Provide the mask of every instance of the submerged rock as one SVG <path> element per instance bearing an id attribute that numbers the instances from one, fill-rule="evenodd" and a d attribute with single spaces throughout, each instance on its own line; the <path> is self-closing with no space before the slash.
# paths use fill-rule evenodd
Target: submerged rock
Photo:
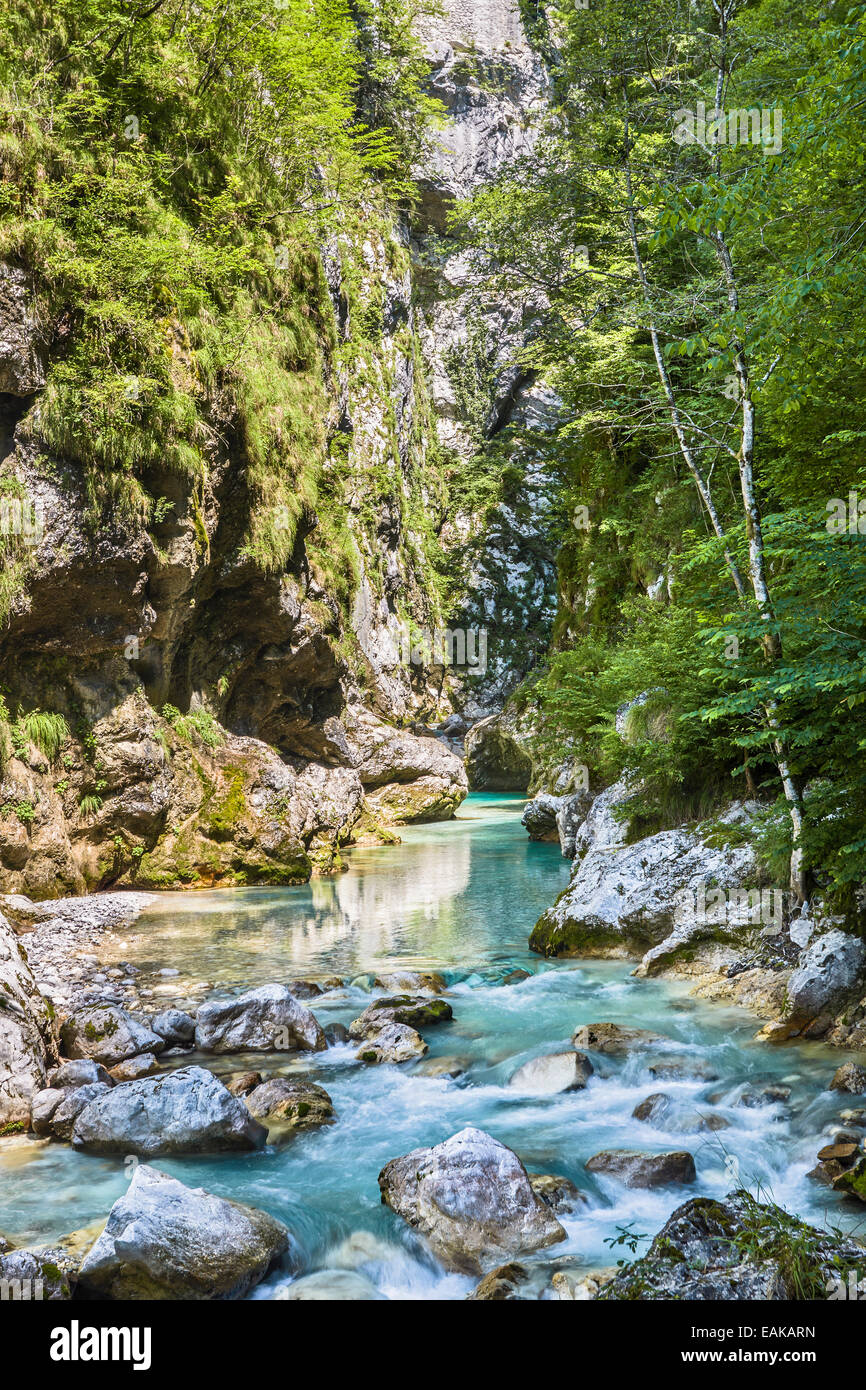
<path id="1" fill-rule="evenodd" d="M 468 1272 L 481 1272 L 503 1255 L 517 1255 L 543 1248 L 565 1238 L 565 1231 L 533 1189 L 519 1156 L 484 1131 L 468 1127 L 432 1148 L 420 1148 L 388 1163 L 378 1176 L 382 1201 L 426 1237 L 433 1251 L 447 1267 Z"/>
<path id="2" fill-rule="evenodd" d="M 120 1084 L 86 1106 L 76 1121 L 72 1136 L 73 1147 L 95 1154 L 123 1153 L 146 1156 L 250 1150 L 264 1146 L 268 1131 L 253 1118 L 242 1101 L 234 1097 L 216 1077 L 201 1067 L 187 1067 L 157 1077 Z"/>
<path id="3" fill-rule="evenodd" d="M 513 1073 L 508 1082 L 508 1087 L 528 1094 L 545 1095 L 584 1089 L 589 1078 L 593 1075 L 594 1069 L 588 1057 L 583 1052 L 569 1051 L 536 1057 L 523 1064 Z"/>
<path id="4" fill-rule="evenodd" d="M 315 1016 L 282 985 L 270 984 L 258 988 L 232 999 L 211 1001 L 199 1007 L 196 1020 L 195 1040 L 198 1050 L 219 1053 L 241 1051 L 259 1051 L 326 1050 L 327 1044 L 324 1033 Z"/>
<path id="5" fill-rule="evenodd" d="M 674 1212 L 654 1240 L 647 1254 L 619 1272 L 598 1296 L 602 1300 L 719 1300 L 730 1301 L 825 1299 L 835 1280 L 844 1278 L 846 1267 L 861 1269 L 865 1250 L 856 1241 L 830 1236 L 789 1215 L 779 1208 L 761 1204 L 742 1192 L 724 1203 L 704 1198 L 692 1199 Z"/>
<path id="6" fill-rule="evenodd" d="M 289 1235 L 284 1225 L 260 1210 L 216 1197 L 201 1189 L 193 1189 L 145 1165 L 137 1166 L 128 1190 L 113 1206 L 104 1231 L 87 1255 L 78 1273 L 82 1287 L 93 1296 L 118 1300 L 166 1299 L 201 1300 L 240 1298 L 268 1274 L 288 1248 Z"/>
<path id="7" fill-rule="evenodd" d="M 64 1053 L 71 1058 L 88 1058 L 102 1063 L 109 1067 L 127 1059 L 145 1053 L 158 1053 L 165 1049 L 166 1041 L 138 1018 L 116 1005 L 91 1005 L 79 1009 L 66 1020 L 61 1031 L 61 1043 Z"/>
<path id="8" fill-rule="evenodd" d="M 333 1122 L 335 1118 L 333 1103 L 326 1090 L 304 1079 L 276 1077 L 255 1087 L 245 1098 L 246 1107 L 254 1117 L 267 1123 L 269 1131 L 273 1128 L 291 1130 L 313 1129 Z"/>
<path id="9" fill-rule="evenodd" d="M 387 1301 L 386 1296 L 381 1293 L 372 1282 L 360 1272 L 341 1269 L 324 1269 L 301 1277 L 280 1288 L 275 1297 L 280 1301 Z"/>
<path id="10" fill-rule="evenodd" d="M 729 1127 L 729 1122 L 724 1116 L 712 1112 L 704 1113 L 690 1107 L 680 1105 L 669 1096 L 663 1093 L 654 1093 L 638 1104 L 632 1112 L 632 1117 L 661 1130 L 684 1133 L 715 1132 Z"/>
<path id="11" fill-rule="evenodd" d="M 433 972 L 420 972 L 409 970 L 398 970 L 374 979 L 373 983 L 374 987 L 379 987 L 399 993 L 418 993 L 427 992 L 437 994 L 442 992 L 446 987 L 445 978 L 440 974 Z"/>
<path id="12" fill-rule="evenodd" d="M 677 1151 L 660 1154 L 650 1154 L 634 1150 L 612 1150 L 601 1152 L 588 1160 L 585 1166 L 588 1171 L 612 1178 L 631 1188 L 652 1188 L 677 1184 L 688 1184 L 696 1180 L 694 1158 L 689 1151 Z"/>
<path id="13" fill-rule="evenodd" d="M 573 1035 L 572 1040 L 576 1047 L 585 1048 L 605 1054 L 614 1055 L 624 1055 L 636 1049 L 651 1048 L 671 1045 L 673 1040 L 648 1030 L 613 1023 L 604 1022 L 580 1026 Z"/>

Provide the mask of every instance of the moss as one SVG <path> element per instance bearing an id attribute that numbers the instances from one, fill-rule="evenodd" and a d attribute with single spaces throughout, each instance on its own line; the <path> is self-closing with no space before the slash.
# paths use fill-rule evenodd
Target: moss
<path id="1" fill-rule="evenodd" d="M 10 1122 L 0 1128 L 0 1137 L 9 1136 L 26 1132 L 28 1128 L 26 1121 Z"/>
<path id="2" fill-rule="evenodd" d="M 245 814 L 247 809 L 244 791 L 244 772 L 239 768 L 232 773 L 228 792 L 211 810 L 206 833 L 212 833 L 218 838 L 229 838 Z"/>

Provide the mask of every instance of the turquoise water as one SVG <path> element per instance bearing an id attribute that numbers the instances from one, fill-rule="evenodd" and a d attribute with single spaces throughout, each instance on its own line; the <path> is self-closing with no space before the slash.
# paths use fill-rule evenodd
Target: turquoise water
<path id="1" fill-rule="evenodd" d="M 354 1046 L 339 1046 L 311 1057 L 198 1058 L 222 1073 L 252 1066 L 308 1075 L 330 1091 L 339 1117 L 334 1126 L 250 1156 L 164 1161 L 156 1164 L 188 1183 L 267 1209 L 290 1226 L 298 1272 L 320 1271 L 325 1292 L 397 1298 L 463 1298 L 474 1281 L 442 1271 L 403 1223 L 380 1205 L 376 1175 L 388 1160 L 416 1146 L 440 1141 L 466 1125 L 478 1125 L 515 1149 L 531 1171 L 564 1174 L 587 1194 L 587 1203 L 563 1218 L 569 1240 L 534 1257 L 537 1289 L 547 1284 L 552 1269 L 608 1267 L 625 1253 L 605 1245 L 622 1224 L 650 1237 L 686 1195 L 722 1196 L 737 1185 L 752 1186 L 812 1220 L 857 1227 L 863 1219 L 805 1176 L 844 1100 L 824 1089 L 843 1055 L 820 1047 L 771 1049 L 752 1040 L 758 1023 L 742 1011 L 691 1000 L 686 985 L 632 979 L 628 962 L 542 962 L 525 945 L 534 922 L 569 879 L 557 845 L 530 844 L 520 824 L 521 799 L 471 796 L 451 823 L 406 828 L 401 846 L 353 850 L 348 873 L 297 888 L 164 895 L 112 949 L 116 958 L 136 962 L 166 1004 L 196 988 L 199 997 L 273 981 L 341 975 L 355 982 L 310 1003 L 322 1023 L 351 1021 L 369 1002 L 373 976 L 398 967 L 436 969 L 446 976 L 455 1021 L 426 1031 L 429 1057 L 406 1067 L 366 1067 L 354 1061 Z M 64 1146 L 18 1141 L 0 1147 L 0 1229 L 24 1239 L 51 1239 L 103 1217 L 129 1181 L 122 1162 L 79 1156 Z M 610 1020 L 655 1029 L 676 1039 L 676 1053 L 703 1063 L 718 1079 L 656 1081 L 644 1070 L 652 1058 L 603 1059 L 585 1091 L 550 1098 L 518 1095 L 504 1084 L 518 1065 L 533 1055 L 562 1048 L 580 1023 Z M 695 1156 L 699 1181 L 690 1189 L 632 1192 L 584 1171 L 587 1157 L 615 1146 L 658 1151 L 688 1147 Z M 631 1118 L 635 1104 L 660 1089 L 684 1106 L 720 1113 L 731 1125 L 718 1133 L 663 1132 Z M 750 1110 L 733 1104 L 746 1082 L 782 1081 L 793 1089 L 789 1104 Z M 284 1296 L 291 1282 L 284 1275 L 257 1289 L 254 1298 Z M 517 966 L 532 972 L 523 983 L 503 986 L 503 977 Z M 167 967 L 180 973 L 168 980 L 154 972 Z M 459 1077 L 431 1074 L 445 1065 Z"/>

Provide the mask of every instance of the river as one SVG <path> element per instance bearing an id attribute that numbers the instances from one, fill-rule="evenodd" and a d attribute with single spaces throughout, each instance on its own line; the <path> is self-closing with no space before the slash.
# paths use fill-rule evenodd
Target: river
<path id="1" fill-rule="evenodd" d="M 819 1224 L 856 1228 L 859 1215 L 806 1177 L 827 1126 L 850 1101 L 824 1089 L 843 1056 L 822 1046 L 771 1048 L 752 1041 L 759 1024 L 743 1011 L 690 999 L 687 984 L 633 979 L 627 962 L 543 961 L 526 949 L 530 928 L 569 879 L 558 845 L 529 843 L 520 823 L 521 799 L 473 794 L 451 822 L 405 828 L 400 846 L 355 849 L 346 873 L 294 888 L 165 894 L 121 937 L 107 940 L 108 954 L 137 965 L 161 1002 L 303 977 L 321 980 L 338 974 L 353 983 L 310 1002 L 321 1023 L 350 1022 L 369 1002 L 373 976 L 398 968 L 433 969 L 445 975 L 455 1020 L 423 1031 L 430 1048 L 427 1058 L 407 1066 L 366 1066 L 354 1060 L 355 1046 L 335 1046 L 325 1054 L 217 1059 L 220 1074 L 252 1066 L 304 1073 L 329 1090 L 339 1117 L 335 1125 L 252 1155 L 158 1161 L 156 1165 L 187 1183 L 267 1209 L 289 1226 L 301 1271 L 321 1271 L 322 1292 L 352 1297 L 463 1299 L 475 1281 L 442 1271 L 398 1217 L 380 1205 L 376 1174 L 389 1159 L 473 1125 L 486 1130 L 516 1150 L 530 1171 L 565 1175 L 586 1193 L 586 1202 L 561 1218 L 569 1239 L 527 1260 L 538 1292 L 556 1267 L 589 1271 L 631 1256 L 627 1247 L 606 1245 L 623 1227 L 648 1238 L 688 1195 L 722 1196 L 742 1184 Z M 61 1145 L 21 1140 L 0 1147 L 0 1229 L 19 1240 L 48 1241 L 103 1217 L 129 1181 L 123 1161 L 82 1156 Z M 659 1082 L 646 1073 L 650 1055 L 602 1060 L 585 1090 L 551 1097 L 522 1096 L 505 1084 L 519 1063 L 542 1052 L 562 1049 L 579 1023 L 610 1021 L 653 1029 L 677 1039 L 676 1052 L 704 1066 L 705 1077 Z M 605 1148 L 690 1149 L 699 1175 L 691 1188 L 633 1191 L 585 1172 L 585 1160 Z M 659 1089 L 673 1098 L 682 1116 L 694 1109 L 723 1116 L 728 1128 L 702 1133 L 655 1129 L 631 1117 L 636 1104 Z M 790 1086 L 790 1101 L 757 1108 L 736 1105 L 745 1084 Z M 284 1297 L 290 1277 L 280 1274 L 254 1292 L 253 1298 Z M 525 981 L 504 985 L 503 977 L 517 968 L 532 972 Z"/>

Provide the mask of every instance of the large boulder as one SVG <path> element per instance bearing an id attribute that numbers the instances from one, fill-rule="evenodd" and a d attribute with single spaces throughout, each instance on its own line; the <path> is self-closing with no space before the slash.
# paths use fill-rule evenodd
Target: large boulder
<path id="1" fill-rule="evenodd" d="M 526 792 L 532 775 L 531 737 L 511 710 L 479 720 L 467 733 L 465 741 L 466 767 L 470 786 L 474 790 Z"/>
<path id="2" fill-rule="evenodd" d="M 198 1050 L 219 1053 L 242 1051 L 320 1051 L 326 1049 L 327 1043 L 322 1029 L 314 1015 L 292 995 L 286 987 L 270 983 L 231 999 L 210 1001 L 199 1008 L 196 1016 L 195 1043 Z"/>
<path id="3" fill-rule="evenodd" d="M 268 1132 L 213 1074 L 200 1067 L 187 1067 L 156 1077 L 123 1083 L 95 1099 L 78 1115 L 72 1134 L 73 1147 L 94 1154 L 135 1154 L 147 1156 L 253 1150 L 264 1146 Z"/>
<path id="4" fill-rule="evenodd" d="M 821 1232 L 776 1207 L 761 1204 L 747 1194 L 739 1193 L 724 1203 L 704 1198 L 690 1200 L 674 1212 L 657 1235 L 646 1255 L 620 1271 L 598 1296 L 602 1300 L 682 1300 L 755 1301 L 822 1300 L 845 1283 L 848 1272 L 862 1269 L 864 1249 L 857 1241 Z"/>
<path id="5" fill-rule="evenodd" d="M 825 1032 L 833 1017 L 844 1005 L 861 982 L 866 964 L 866 941 L 839 930 L 832 930 L 814 940 L 801 955 L 798 966 L 788 981 L 786 1025 L 801 1031 L 807 1029 L 812 1033 Z"/>
<path id="6" fill-rule="evenodd" d="M 565 1232 L 546 1204 L 534 1192 L 523 1164 L 514 1152 L 480 1129 L 467 1128 L 434 1147 L 417 1149 L 388 1163 L 378 1176 L 382 1201 L 424 1235 L 438 1258 L 451 1269 L 480 1273 L 509 1256 L 541 1249 L 565 1238 Z"/>
<path id="7" fill-rule="evenodd" d="M 288 1232 L 282 1224 L 260 1210 L 216 1197 L 201 1189 L 193 1189 L 143 1164 L 136 1168 L 128 1190 L 112 1207 L 105 1229 L 83 1261 L 78 1275 L 82 1288 L 92 1296 L 118 1300 L 204 1300 L 240 1298 L 274 1268 L 289 1246 Z"/>
<path id="8" fill-rule="evenodd" d="M 531 841 L 557 841 L 559 837 L 557 818 L 564 799 L 545 792 L 541 792 L 526 804 L 521 819 L 521 823 L 528 833 Z"/>
<path id="9" fill-rule="evenodd" d="M 157 1053 L 165 1049 L 167 1042 L 139 1019 L 118 1006 L 110 1005 L 89 1005 L 75 1011 L 63 1024 L 61 1032 L 61 1045 L 65 1056 L 74 1059 L 91 1059 L 109 1067 L 127 1059 L 146 1053 Z"/>
<path id="10" fill-rule="evenodd" d="M 665 831 L 627 845 L 624 826 L 614 813 L 634 791 L 623 780 L 596 797 L 575 838 L 575 862 L 570 883 L 551 908 L 539 919 L 530 937 L 530 948 L 546 956 L 596 956 L 627 957 L 656 951 L 665 959 L 647 961 L 647 974 L 692 948 L 696 940 L 724 938 L 750 920 L 748 907 L 718 914 L 706 909 L 707 893 L 754 888 L 759 878 L 754 853 L 749 845 L 722 847 L 706 844 L 697 830 L 684 828 Z M 747 817 L 747 811 L 737 803 L 721 819 L 734 826 Z"/>
<path id="11" fill-rule="evenodd" d="M 47 1004 L 38 990 L 23 949 L 6 917 L 0 914 L 0 1134 L 29 1128 L 32 1098 L 45 1087 L 47 1067 L 56 1060 L 55 1043 Z"/>
<path id="12" fill-rule="evenodd" d="M 525 1094 L 548 1095 L 584 1089 L 594 1069 L 590 1060 L 585 1054 L 575 1051 L 569 1051 L 544 1055 L 531 1059 L 519 1067 L 511 1076 L 508 1083 L 509 1088 Z"/>
<path id="13" fill-rule="evenodd" d="M 686 1151 L 652 1154 L 634 1150 L 612 1150 L 602 1152 L 589 1159 L 585 1165 L 588 1171 L 612 1178 L 631 1188 L 653 1188 L 677 1184 L 689 1184 L 697 1179 L 693 1155 Z"/>

